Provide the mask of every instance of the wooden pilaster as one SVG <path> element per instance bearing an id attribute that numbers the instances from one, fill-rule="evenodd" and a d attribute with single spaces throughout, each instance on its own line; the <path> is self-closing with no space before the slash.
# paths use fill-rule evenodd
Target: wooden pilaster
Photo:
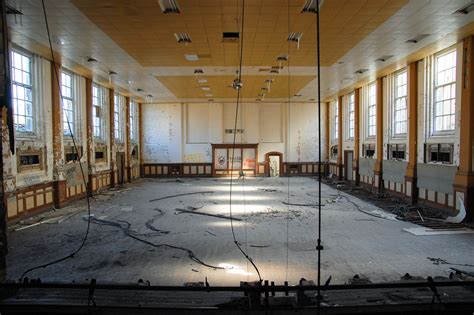
<path id="1" fill-rule="evenodd" d="M 355 176 L 354 180 L 357 186 L 360 182 L 359 165 L 359 160 L 360 152 L 359 153 L 360 140 L 360 88 L 356 88 L 354 92 L 354 116 L 355 114 L 354 125 L 355 130 L 354 137 L 354 146 L 353 165 L 353 169 L 355 172 Z"/>
<path id="2" fill-rule="evenodd" d="M 59 82 L 61 82 L 61 65 L 52 63 L 51 68 L 52 73 L 51 73 L 52 107 L 52 122 L 53 144 L 53 176 L 54 180 L 53 185 L 54 192 L 53 197 L 54 206 L 57 208 L 61 208 L 67 197 L 66 194 L 66 181 L 62 175 L 63 171 L 63 129 L 61 116 L 63 112 L 61 104 Z"/>
<path id="3" fill-rule="evenodd" d="M 110 154 L 110 183 L 111 187 L 115 186 L 116 165 L 115 144 L 115 118 L 114 120 L 115 102 L 114 96 L 115 92 L 114 89 L 109 89 L 109 128 L 110 146 L 109 150 Z"/>
<path id="4" fill-rule="evenodd" d="M 339 95 L 338 100 L 338 148 L 337 165 L 336 165 L 338 172 L 338 176 L 339 180 L 343 180 L 343 116 L 343 102 L 342 104 L 343 97 Z"/>
<path id="5" fill-rule="evenodd" d="M 378 187 L 378 191 L 381 192 L 383 188 L 383 179 L 382 181 L 383 171 L 382 167 L 383 159 L 383 78 L 378 78 L 376 81 L 376 131 L 376 160 L 374 172 L 375 178 L 375 183 Z"/>
<path id="6" fill-rule="evenodd" d="M 408 88 L 407 95 L 408 105 L 407 103 L 408 113 L 408 150 L 409 154 L 405 177 L 406 189 L 406 194 L 410 199 L 412 204 L 416 204 L 418 200 L 417 177 L 417 155 L 418 147 L 417 149 L 418 129 L 418 90 L 417 61 L 409 65 L 407 69 Z"/>

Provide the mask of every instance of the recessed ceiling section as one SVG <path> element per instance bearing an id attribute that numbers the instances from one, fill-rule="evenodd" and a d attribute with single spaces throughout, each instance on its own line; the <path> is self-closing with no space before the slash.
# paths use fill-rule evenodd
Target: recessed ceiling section
<path id="1" fill-rule="evenodd" d="M 207 0 L 203 6 L 200 1 L 133 1 L 134 19 L 129 16 L 130 0 L 118 0 L 110 7 L 104 7 L 101 1 L 85 0 L 72 0 L 73 4 L 142 66 L 149 67 L 188 66 L 192 63 L 198 66 L 238 66 L 239 45 L 228 45 L 229 41 L 237 43 L 244 37 L 243 66 L 272 66 L 279 55 L 290 54 L 291 66 L 314 66 L 316 62 L 316 19 L 314 14 L 302 14 L 302 8 L 307 4 L 307 0 L 292 0 L 290 8 L 290 24 L 288 28 L 288 0 L 254 0 L 246 3 L 244 33 L 240 34 L 236 19 L 239 13 L 238 2 L 225 0 Z M 329 66 L 335 63 L 359 42 L 399 10 L 409 0 L 340 0 L 338 1 L 323 1 L 321 9 L 321 66 Z M 291 45 L 289 54 L 287 40 L 289 34 L 305 34 L 289 39 L 298 42 L 299 48 L 295 45 Z M 209 56 L 193 60 L 186 60 L 183 55 Z M 190 41 L 185 38 L 180 41 L 175 35 L 186 34 Z M 162 14 L 166 11 L 173 12 L 178 14 Z"/>
<path id="2" fill-rule="evenodd" d="M 237 94 L 236 90 L 232 88 L 232 83 L 236 76 L 209 76 L 205 86 L 198 83 L 194 76 L 160 76 L 156 78 L 179 99 L 188 99 L 207 98 L 207 94 L 212 93 L 214 98 L 235 98 Z M 252 75 L 248 76 L 244 75 L 242 78 L 243 86 L 240 91 L 243 98 L 250 98 L 254 99 L 264 92 L 265 99 L 278 98 L 287 98 L 296 94 L 315 78 L 315 76 L 292 76 L 289 82 L 287 76 L 279 76 L 272 79 L 270 90 L 268 87 L 267 77 L 259 75 Z M 288 91 L 288 82 L 290 84 L 290 90 Z"/>

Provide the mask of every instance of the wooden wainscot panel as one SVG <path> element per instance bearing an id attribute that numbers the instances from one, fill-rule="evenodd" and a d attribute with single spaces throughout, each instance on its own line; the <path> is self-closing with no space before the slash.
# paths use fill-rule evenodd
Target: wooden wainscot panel
<path id="1" fill-rule="evenodd" d="M 19 190 L 15 193 L 11 193 L 7 199 L 8 209 L 8 218 L 9 220 L 33 214 L 42 210 L 48 209 L 53 206 L 53 190 L 52 183 L 46 183 L 32 186 Z"/>

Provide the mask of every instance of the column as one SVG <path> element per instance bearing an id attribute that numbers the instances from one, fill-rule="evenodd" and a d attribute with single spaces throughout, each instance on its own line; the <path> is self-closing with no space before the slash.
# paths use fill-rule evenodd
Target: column
<path id="1" fill-rule="evenodd" d="M 53 190 L 54 188 L 53 196 L 54 206 L 57 208 L 61 208 L 67 197 L 66 193 L 67 189 L 66 181 L 64 177 L 63 166 L 64 166 L 63 159 L 63 131 L 61 117 L 62 111 L 60 90 L 59 83 L 60 82 L 61 66 L 58 64 L 52 64 L 51 69 L 52 102 L 52 121 L 53 143 Z"/>
<path id="2" fill-rule="evenodd" d="M 474 148 L 473 144 L 474 134 L 474 36 L 463 39 L 463 58 L 461 87 L 462 91 L 461 96 L 460 138 L 460 158 L 458 170 L 455 177 L 454 189 L 454 193 L 456 209 L 460 209 L 462 200 L 466 209 L 467 215 L 465 221 L 474 221 L 474 189 L 473 154 Z"/>
<path id="3" fill-rule="evenodd" d="M 116 160 L 115 139 L 115 118 L 114 120 L 115 108 L 114 96 L 115 92 L 114 89 L 109 89 L 109 130 L 110 146 L 109 150 L 110 154 L 110 186 L 114 188 L 116 181 Z"/>
<path id="4" fill-rule="evenodd" d="M 95 158 L 94 153 L 94 147 L 93 124 L 93 116 L 92 93 L 92 79 L 86 78 L 86 119 L 87 141 L 87 153 L 88 175 L 88 182 L 87 193 L 92 196 L 93 190 L 93 166 Z"/>
<path id="5" fill-rule="evenodd" d="M 143 103 L 139 103 L 138 106 L 139 116 L 138 114 L 139 122 L 139 140 L 138 138 L 139 146 L 139 163 L 140 173 L 140 177 L 144 177 L 143 158 L 143 111 L 142 109 Z"/>
<path id="6" fill-rule="evenodd" d="M 377 123 L 376 130 L 376 161 L 375 165 L 374 176 L 375 184 L 379 192 L 381 192 L 383 188 L 382 172 L 383 172 L 382 166 L 383 160 L 383 78 L 378 78 L 376 81 L 376 119 Z"/>
<path id="7" fill-rule="evenodd" d="M 342 102 L 343 98 L 344 97 L 340 96 L 338 98 L 338 151 L 337 162 L 336 166 L 338 171 L 338 178 L 339 180 L 343 180 L 343 129 L 343 106 Z"/>
<path id="8" fill-rule="evenodd" d="M 353 169 L 355 172 L 355 176 L 354 180 L 357 186 L 360 182 L 359 165 L 359 158 L 360 154 L 359 150 L 360 144 L 360 105 L 360 92 L 361 88 L 357 88 L 354 92 L 354 111 L 355 119 L 354 126 L 355 130 L 354 139 L 354 144 L 353 165 Z"/>
<path id="9" fill-rule="evenodd" d="M 408 123 L 408 163 L 405 176 L 406 190 L 406 196 L 410 198 L 412 204 L 416 204 L 418 199 L 417 178 L 417 146 L 418 130 L 417 126 L 418 122 L 418 95 L 417 66 L 417 62 L 412 62 L 407 68 L 408 89 L 407 93 Z"/>
<path id="10" fill-rule="evenodd" d="M 132 182 L 130 156 L 130 103 L 130 97 L 126 97 L 125 112 L 125 160 L 126 172 L 127 180 L 128 182 Z"/>

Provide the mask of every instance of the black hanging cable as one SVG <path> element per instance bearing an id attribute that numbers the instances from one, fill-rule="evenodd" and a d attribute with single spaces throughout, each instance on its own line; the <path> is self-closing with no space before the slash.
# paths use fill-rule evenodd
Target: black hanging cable
<path id="1" fill-rule="evenodd" d="M 83 239 L 79 247 L 69 255 L 63 257 L 44 264 L 27 269 L 20 277 L 21 282 L 25 276 L 32 271 L 35 270 L 53 265 L 74 257 L 84 246 L 89 234 L 90 228 L 90 219 L 88 219 L 86 231 Z M 90 218 L 91 212 L 90 200 L 89 195 L 89 190 L 86 179 L 83 167 L 81 161 L 83 154 L 79 157 L 79 152 L 76 143 L 74 134 L 67 114 L 63 116 L 65 116 L 69 131 L 73 144 L 74 149 L 77 154 L 77 160 L 79 163 L 81 173 L 86 190 L 86 199 L 87 203 L 88 217 Z M 59 74 L 55 65 L 56 65 L 52 44 L 46 10 L 44 0 L 42 0 L 42 5 L 48 38 L 50 51 L 54 70 L 54 74 L 60 95 L 61 109 L 64 105 L 63 102 L 63 98 L 59 76 Z M 63 114 L 62 110 L 60 114 Z"/>
<path id="2" fill-rule="evenodd" d="M 287 76 L 288 84 L 287 89 L 288 105 L 287 135 L 288 139 L 287 140 L 288 153 L 291 152 L 291 119 L 290 82 L 291 78 L 290 73 L 290 57 L 291 41 L 287 40 L 287 49 L 288 53 L 287 62 Z M 289 255 L 289 224 L 290 202 L 290 177 L 287 173 L 287 202 L 286 225 L 286 263 L 285 280 L 288 281 Z M 290 0 L 287 0 L 287 23 L 288 33 L 290 33 Z M 289 153 L 287 156 L 287 160 L 289 160 Z"/>
<path id="3" fill-rule="evenodd" d="M 233 224 L 232 207 L 232 198 L 233 176 L 233 170 L 236 139 L 237 124 L 238 120 L 240 97 L 240 91 L 242 87 L 241 80 L 242 67 L 243 59 L 244 23 L 245 4 L 245 0 L 242 0 L 242 4 L 241 31 L 240 36 L 241 40 L 240 51 L 240 57 L 238 75 L 237 82 L 234 81 L 234 86 L 237 90 L 236 112 L 235 115 L 234 127 L 232 149 L 230 180 L 229 199 L 229 209 L 231 228 L 234 243 L 239 250 L 244 256 L 252 265 L 256 271 L 258 275 L 260 283 L 262 279 L 258 268 L 251 258 L 242 248 L 236 238 Z"/>
<path id="4" fill-rule="evenodd" d="M 318 238 L 317 242 L 318 264 L 317 281 L 318 287 L 317 292 L 318 310 L 318 314 L 320 313 L 321 301 L 321 288 L 320 290 L 321 282 L 321 250 L 324 248 L 321 244 L 321 180 L 322 182 L 321 173 L 321 148 L 322 150 L 321 141 L 321 109 L 320 68 L 320 0 L 316 0 L 317 12 L 316 20 L 317 46 L 317 76 L 318 108 L 318 146 L 319 150 L 318 155 L 319 162 L 318 173 Z"/>

